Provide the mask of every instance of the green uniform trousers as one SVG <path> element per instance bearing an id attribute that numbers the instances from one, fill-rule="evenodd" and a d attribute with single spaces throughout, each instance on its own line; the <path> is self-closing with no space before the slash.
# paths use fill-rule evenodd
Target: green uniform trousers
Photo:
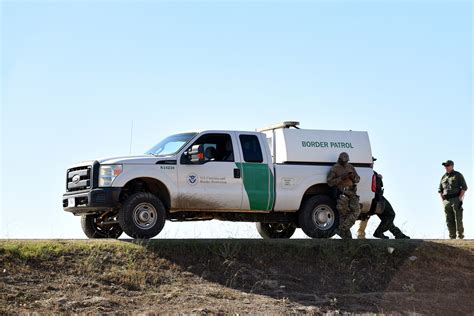
<path id="1" fill-rule="evenodd" d="M 460 201 L 459 197 L 449 199 L 443 200 L 443 203 L 446 217 L 446 221 L 449 232 L 449 236 L 452 240 L 456 238 L 456 230 L 459 238 L 464 238 L 464 231 L 462 219 L 463 217 L 463 211 Z"/>

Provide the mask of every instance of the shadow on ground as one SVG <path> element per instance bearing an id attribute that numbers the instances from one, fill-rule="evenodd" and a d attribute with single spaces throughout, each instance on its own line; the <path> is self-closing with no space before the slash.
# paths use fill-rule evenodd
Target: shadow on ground
<path id="1" fill-rule="evenodd" d="M 352 313 L 361 312 L 415 312 L 433 314 L 466 314 L 474 312 L 474 261 L 472 241 L 448 242 L 439 242 L 416 240 L 391 241 L 381 240 L 248 240 L 154 240 L 146 242 L 138 242 L 159 257 L 164 258 L 205 279 L 241 291 L 268 296 L 279 299 L 285 299 L 308 306 L 315 306 Z"/>

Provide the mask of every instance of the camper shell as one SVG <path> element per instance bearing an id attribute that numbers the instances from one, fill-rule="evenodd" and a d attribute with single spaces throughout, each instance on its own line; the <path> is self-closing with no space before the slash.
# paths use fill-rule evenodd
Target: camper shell
<path id="1" fill-rule="evenodd" d="M 262 131 L 266 136 L 269 147 L 271 152 L 273 163 L 304 163 L 316 165 L 320 163 L 332 163 L 336 162 L 339 155 L 343 151 L 348 153 L 352 164 L 372 164 L 372 154 L 368 132 L 350 131 L 321 130 L 280 128 L 278 129 L 268 130 Z"/>

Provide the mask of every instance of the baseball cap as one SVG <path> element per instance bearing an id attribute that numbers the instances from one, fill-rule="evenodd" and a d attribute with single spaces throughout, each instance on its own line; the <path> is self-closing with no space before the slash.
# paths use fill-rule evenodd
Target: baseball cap
<path id="1" fill-rule="evenodd" d="M 447 166 L 454 165 L 454 162 L 451 160 L 447 160 L 447 161 L 442 163 L 443 166 Z"/>

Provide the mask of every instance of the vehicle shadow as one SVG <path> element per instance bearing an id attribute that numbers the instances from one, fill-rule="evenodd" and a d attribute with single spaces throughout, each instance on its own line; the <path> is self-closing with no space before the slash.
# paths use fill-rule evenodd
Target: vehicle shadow
<path id="1" fill-rule="evenodd" d="M 264 295 L 277 299 L 284 299 L 306 306 L 317 306 L 321 312 L 337 310 L 350 313 L 404 311 L 408 313 L 449 314 L 466 314 L 474 312 L 474 268 L 473 241 L 443 242 L 416 240 L 315 240 L 308 239 L 274 240 L 242 239 L 192 240 L 173 240 L 130 241 L 142 245 L 159 257 L 167 259 L 183 269 L 211 282 L 244 292 Z"/>

